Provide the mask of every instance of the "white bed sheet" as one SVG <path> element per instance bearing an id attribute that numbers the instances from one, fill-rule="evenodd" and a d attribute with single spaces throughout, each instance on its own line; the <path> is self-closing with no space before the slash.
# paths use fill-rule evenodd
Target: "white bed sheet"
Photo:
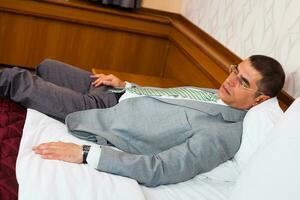
<path id="1" fill-rule="evenodd" d="M 161 186 L 154 188 L 149 188 L 142 186 L 143 191 L 147 200 L 196 200 L 228 200 L 236 179 L 239 174 L 238 166 L 235 161 L 227 161 L 211 171 L 207 173 L 201 174 L 192 179 L 188 181 L 176 184 Z"/>
<path id="2" fill-rule="evenodd" d="M 224 200 L 229 198 L 229 194 L 239 173 L 237 165 L 235 161 L 229 161 L 223 164 L 211 171 L 197 176 L 191 180 L 182 183 L 149 188 L 139 185 L 135 180 L 94 170 L 87 165 L 79 165 L 60 161 L 46 160 L 42 159 L 31 151 L 32 147 L 43 142 L 58 141 L 73 142 L 79 144 L 88 143 L 78 139 L 68 133 L 65 125 L 35 110 L 28 109 L 17 161 L 16 170 L 17 178 L 19 185 L 19 200 L 29 200 L 41 199 L 45 200 L 60 199 L 70 199 L 74 200 L 91 199 L 108 199 L 112 200 L 116 199 L 135 200 L 157 200 L 162 199 L 166 200 L 170 199 L 175 200 Z"/>
<path id="3" fill-rule="evenodd" d="M 62 141 L 73 142 L 79 144 L 86 143 L 86 141 L 82 141 L 67 133 L 66 126 L 62 123 L 34 110 L 28 109 L 18 156 L 17 158 L 16 171 L 17 178 L 19 185 L 19 200 L 28 200 L 76 200 L 91 199 L 89 200 L 103 199 L 118 200 L 122 199 L 139 200 L 144 200 L 144 196 L 137 182 L 131 179 L 102 172 L 99 172 L 87 165 L 81 165 L 52 160 L 46 160 L 33 153 L 32 147 L 43 142 L 56 141 Z"/>

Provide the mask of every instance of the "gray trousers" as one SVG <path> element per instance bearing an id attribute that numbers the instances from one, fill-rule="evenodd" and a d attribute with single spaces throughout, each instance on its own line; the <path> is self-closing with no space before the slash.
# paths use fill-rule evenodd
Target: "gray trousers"
<path id="1" fill-rule="evenodd" d="M 18 68 L 7 68 L 0 72 L 0 96 L 8 98 L 28 108 L 35 109 L 46 114 L 62 121 L 63 121 L 68 114 L 77 111 L 98 108 L 105 108 L 113 106 L 118 103 L 118 97 L 112 92 L 108 91 L 109 87 L 105 86 L 102 86 L 95 88 L 91 86 L 92 79 L 90 77 L 91 73 L 64 63 L 50 59 L 46 59 L 37 66 L 36 75 L 27 70 Z"/>

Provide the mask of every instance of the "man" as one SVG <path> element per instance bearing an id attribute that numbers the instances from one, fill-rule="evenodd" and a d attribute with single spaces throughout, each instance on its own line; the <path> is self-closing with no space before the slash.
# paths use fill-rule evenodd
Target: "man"
<path id="1" fill-rule="evenodd" d="M 243 61 L 237 66 L 231 66 L 231 73 L 221 86 L 217 94 L 211 90 L 201 90 L 193 88 L 178 93 L 169 91 L 162 96 L 158 96 L 155 91 L 151 90 L 150 96 L 136 89 L 129 88 L 125 92 L 120 94 L 112 92 L 107 86 L 115 88 L 123 88 L 129 85 L 112 75 L 91 75 L 96 79 L 91 83 L 89 73 L 73 68 L 67 67 L 63 63 L 47 60 L 38 67 L 37 73 L 42 79 L 23 70 L 16 69 L 4 70 L 1 75 L 0 84 L 0 93 L 30 108 L 36 109 L 59 119 L 63 119 L 67 116 L 66 123 L 71 134 L 83 139 L 95 142 L 102 146 L 93 145 L 92 147 L 60 142 L 52 142 L 38 145 L 32 149 L 46 159 L 56 159 L 76 163 L 87 163 L 98 170 L 129 177 L 135 179 L 140 183 L 149 186 L 181 182 L 190 179 L 200 173 L 208 171 L 225 161 L 233 157 L 240 145 L 242 130 L 242 121 L 247 109 L 277 95 L 283 86 L 285 76 L 281 65 L 275 60 L 269 57 L 259 55 L 255 55 Z M 194 94 L 194 90 L 200 94 L 201 98 Z M 93 108 L 107 108 L 105 109 L 91 109 Z M 116 150 L 115 147 L 123 151 Z"/>

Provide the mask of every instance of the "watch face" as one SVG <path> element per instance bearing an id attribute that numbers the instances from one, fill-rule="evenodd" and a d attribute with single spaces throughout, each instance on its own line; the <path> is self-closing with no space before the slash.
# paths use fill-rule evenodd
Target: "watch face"
<path id="1" fill-rule="evenodd" d="M 83 144 L 82 149 L 84 152 L 89 152 L 91 146 L 89 145 L 84 145 Z"/>

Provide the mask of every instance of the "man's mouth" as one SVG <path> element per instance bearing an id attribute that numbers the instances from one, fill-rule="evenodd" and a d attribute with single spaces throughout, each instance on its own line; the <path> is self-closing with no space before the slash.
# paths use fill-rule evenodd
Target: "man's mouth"
<path id="1" fill-rule="evenodd" d="M 228 95 L 231 95 L 228 89 L 226 88 L 225 84 L 222 84 L 222 87 L 224 90 Z"/>

